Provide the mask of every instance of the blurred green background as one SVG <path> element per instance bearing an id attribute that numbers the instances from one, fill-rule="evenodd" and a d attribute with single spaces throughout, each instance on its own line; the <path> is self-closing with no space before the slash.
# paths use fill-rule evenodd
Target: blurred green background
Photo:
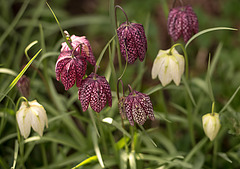
<path id="1" fill-rule="evenodd" d="M 63 40 L 57 24 L 43 0 L 0 0 L 0 66 L 1 70 L 0 79 L 0 92 L 3 92 L 28 61 L 24 52 L 25 48 L 33 41 L 37 40 L 38 44 L 34 46 L 27 52 L 31 58 L 40 48 L 44 49 L 34 64 L 34 68 L 30 67 L 25 74 L 31 78 L 31 93 L 30 100 L 36 99 L 44 105 L 50 119 L 65 113 L 75 112 L 71 118 L 62 126 L 61 120 L 54 120 L 47 131 L 51 138 L 59 138 L 60 142 L 46 139 L 38 142 L 44 144 L 32 143 L 27 147 L 24 161 L 27 168 L 46 168 L 49 164 L 50 168 L 69 168 L 84 160 L 89 155 L 94 155 L 91 135 L 90 118 L 88 114 L 81 112 L 81 107 L 77 98 L 77 89 L 73 88 L 66 92 L 62 84 L 55 80 L 55 65 Z M 201 126 L 201 116 L 211 111 L 211 100 L 204 91 L 205 87 L 203 83 L 206 77 L 209 57 L 213 60 L 220 43 L 221 48 L 215 71 L 210 79 L 216 103 L 216 113 L 222 108 L 240 85 L 240 31 L 215 31 L 201 36 L 193 41 L 188 48 L 190 80 L 190 86 L 193 94 L 199 104 L 193 110 L 196 143 L 205 137 Z M 123 7 L 130 21 L 143 24 L 146 32 L 148 43 L 148 48 L 143 71 L 139 70 L 139 63 L 129 66 L 123 80 L 125 85 L 130 84 L 142 92 L 146 92 L 160 84 L 158 79 L 152 80 L 151 75 L 152 64 L 157 54 L 160 49 L 168 49 L 174 44 L 167 32 L 167 21 L 168 11 L 172 6 L 173 0 L 116 0 L 115 4 Z M 96 60 L 104 47 L 114 34 L 115 24 L 111 9 L 112 0 L 52 0 L 48 2 L 58 18 L 63 29 L 68 31 L 71 35 L 86 36 L 92 47 Z M 150 95 L 154 109 L 159 114 L 156 121 L 148 123 L 145 127 L 150 130 L 150 137 L 157 142 L 163 138 L 169 139 L 179 155 L 186 155 L 192 148 L 185 115 L 180 108 L 186 108 L 184 90 L 171 86 L 160 93 L 156 92 Z M 240 0 L 216 0 L 212 1 L 206 0 L 183 0 L 183 4 L 192 6 L 198 17 L 199 25 L 199 31 L 214 27 L 225 27 L 240 28 Z M 14 88 L 0 104 L 1 113 L 0 138 L 0 167 L 7 168 L 12 165 L 16 130 L 14 104 L 20 96 L 16 88 Z M 218 168 L 240 168 L 240 142 L 239 135 L 240 120 L 237 114 L 232 123 L 236 126 L 227 126 L 221 130 L 218 145 L 219 152 L 227 152 L 233 163 L 226 162 L 226 158 L 218 156 Z M 212 142 L 204 148 L 202 153 L 197 154 L 191 161 L 194 165 L 199 159 L 203 161 L 202 168 L 212 168 L 211 160 Z M 116 82 L 111 79 L 110 83 L 115 103 L 112 110 L 107 109 L 100 115 L 100 119 L 110 116 L 121 124 L 117 108 L 116 91 Z M 232 112 L 240 112 L 240 98 L 238 92 L 227 111 Z M 109 60 L 107 51 L 100 65 L 99 74 L 108 75 L 107 71 Z M 171 128 L 173 135 L 168 135 L 166 130 L 168 123 L 164 120 L 165 116 L 172 121 Z M 116 140 L 120 139 L 121 132 L 111 127 L 110 131 Z M 125 21 L 125 17 L 121 11 L 117 10 L 118 25 Z M 149 165 L 137 164 L 143 168 L 155 168 L 156 164 L 148 160 Z M 107 134 L 105 142 L 109 143 L 108 126 L 103 125 L 103 133 Z M 90 74 L 94 69 L 89 63 L 86 74 Z M 166 145 L 159 143 L 158 148 L 166 150 Z M 114 61 L 115 69 L 119 69 L 117 57 Z M 86 168 L 99 168 L 99 164 L 93 165 Z M 176 7 L 181 5 L 180 1 L 176 1 Z M 39 153 L 48 155 L 39 158 Z M 77 129 L 79 133 L 75 133 L 70 129 Z M 107 162 L 113 160 L 106 155 Z M 151 127 L 156 129 L 151 134 Z M 139 72 L 143 72 L 137 80 Z M 113 154 L 112 146 L 109 154 Z M 118 168 L 116 163 L 112 168 Z M 223 121 L 230 120 L 225 117 Z M 104 144 L 104 139 L 99 141 Z M 156 157 L 161 157 L 156 152 Z M 168 114 L 162 113 L 167 110 Z M 59 106 L 62 102 L 65 105 Z M 122 72 L 117 72 L 119 76 Z M 181 40 L 177 42 L 184 43 Z M 145 145 L 140 147 L 149 147 Z M 75 147 L 80 145 L 79 149 Z"/>

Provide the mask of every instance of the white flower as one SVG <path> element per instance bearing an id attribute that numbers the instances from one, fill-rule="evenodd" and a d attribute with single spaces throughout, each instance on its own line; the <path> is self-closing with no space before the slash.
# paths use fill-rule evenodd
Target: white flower
<path id="1" fill-rule="evenodd" d="M 165 86 L 171 82 L 173 79 L 174 83 L 178 86 L 180 84 L 181 78 L 182 75 L 184 71 L 184 67 L 185 61 L 183 56 L 181 55 L 173 48 L 171 52 L 172 53 L 169 53 L 170 49 L 166 50 L 159 50 L 158 54 L 155 60 L 154 61 L 152 69 L 152 79 L 154 79 L 158 76 L 159 79 L 163 86 Z"/>
<path id="2" fill-rule="evenodd" d="M 32 127 L 34 131 L 36 131 L 41 137 L 43 134 L 44 126 L 48 127 L 48 121 L 47 117 L 46 112 L 43 106 L 39 104 L 35 99 L 34 101 L 28 102 L 22 102 L 20 107 L 18 111 L 16 113 L 16 117 L 20 131 L 21 135 L 25 137 L 23 138 L 27 138 L 29 136 L 31 128 Z"/>
<path id="3" fill-rule="evenodd" d="M 204 131 L 208 138 L 209 138 L 212 142 L 218 133 L 221 126 L 220 124 L 219 115 L 218 113 L 209 113 L 205 115 L 202 118 L 202 122 Z"/>

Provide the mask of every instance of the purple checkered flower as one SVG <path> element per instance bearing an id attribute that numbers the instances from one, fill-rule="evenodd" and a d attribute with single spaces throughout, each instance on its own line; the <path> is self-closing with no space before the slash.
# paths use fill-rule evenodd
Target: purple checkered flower
<path id="1" fill-rule="evenodd" d="M 112 106 L 112 99 L 111 90 L 109 84 L 105 78 L 104 76 L 100 76 L 95 73 L 91 73 L 88 77 L 83 80 L 78 92 L 79 98 L 80 101 L 82 106 L 82 110 L 85 112 L 88 108 L 89 104 L 93 110 L 99 113 L 105 106 L 107 102 L 110 107 Z"/>
<path id="2" fill-rule="evenodd" d="M 55 70 L 56 74 L 56 78 L 59 82 L 60 77 L 62 82 L 65 87 L 65 90 L 67 90 L 71 88 L 75 83 L 76 82 L 77 87 L 80 87 L 82 80 L 83 76 L 84 76 L 86 71 L 87 65 L 85 57 L 84 57 L 80 55 L 75 51 L 74 52 L 70 50 L 69 51 L 65 51 L 61 52 L 56 63 Z"/>
<path id="3" fill-rule="evenodd" d="M 69 38 L 69 40 L 70 44 L 74 50 L 82 56 L 86 58 L 87 61 L 94 66 L 96 63 L 95 58 L 93 54 L 92 49 L 89 42 L 86 38 L 85 36 L 81 36 L 81 37 L 73 35 Z M 63 42 L 62 45 L 61 52 L 65 51 L 69 51 L 70 49 L 66 42 Z M 65 32 L 69 37 L 69 35 L 65 30 Z"/>
<path id="4" fill-rule="evenodd" d="M 17 83 L 17 87 L 22 96 L 26 97 L 27 98 L 29 97 L 30 91 L 30 82 L 29 78 L 25 75 L 23 75 L 19 80 Z"/>
<path id="5" fill-rule="evenodd" d="M 180 38 L 181 34 L 185 43 L 192 37 L 192 35 L 197 33 L 198 31 L 198 20 L 196 15 L 193 10 L 191 6 L 186 6 L 184 7 L 176 7 L 171 9 L 169 13 L 168 20 L 168 31 L 173 40 L 176 41 Z"/>
<path id="6" fill-rule="evenodd" d="M 152 120 L 154 120 L 155 119 L 153 111 L 153 107 L 149 96 L 140 92 L 134 90 L 133 92 L 130 86 L 129 87 L 132 92 L 125 98 L 124 104 L 127 118 L 132 126 L 134 125 L 134 121 L 138 123 L 139 125 L 143 125 L 145 122 L 147 118 L 147 116 Z"/>
<path id="7" fill-rule="evenodd" d="M 126 22 L 123 22 L 117 30 L 117 34 L 119 39 L 120 46 L 120 50 L 123 57 L 124 55 L 125 60 L 127 60 L 129 64 L 133 64 L 139 56 L 139 60 L 142 61 L 144 60 L 147 49 L 147 42 L 143 26 L 142 24 Z M 126 51 L 127 48 L 127 53 Z"/>

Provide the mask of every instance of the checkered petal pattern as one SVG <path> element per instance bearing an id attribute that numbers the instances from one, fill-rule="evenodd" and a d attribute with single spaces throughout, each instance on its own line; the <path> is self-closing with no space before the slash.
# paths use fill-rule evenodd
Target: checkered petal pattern
<path id="1" fill-rule="evenodd" d="M 187 6 L 183 7 L 180 7 L 172 8 L 169 13 L 168 20 L 168 29 L 169 35 L 174 39 L 172 40 L 176 41 L 182 36 L 185 43 L 195 34 L 198 32 L 198 20 L 196 15 L 193 10 L 191 6 Z"/>
<path id="2" fill-rule="evenodd" d="M 70 37 L 71 41 L 70 39 L 70 44 L 75 51 L 82 56 L 86 58 L 86 59 L 90 64 L 95 65 L 96 63 L 96 61 L 92 51 L 92 49 L 89 42 L 86 38 L 85 36 L 81 36 L 81 37 L 73 35 Z M 65 51 L 69 51 L 70 49 L 65 41 L 64 43 L 63 41 L 62 45 L 61 52 Z"/>
<path id="3" fill-rule="evenodd" d="M 123 22 L 117 30 L 117 33 L 119 41 L 121 54 L 128 62 L 129 64 L 133 64 L 136 60 L 138 57 L 140 61 L 144 60 L 147 49 L 147 41 L 143 26 L 142 24 L 135 23 L 131 23 L 127 24 L 126 21 L 124 24 Z"/>
<path id="4" fill-rule="evenodd" d="M 112 106 L 112 99 L 111 90 L 109 85 L 107 81 L 104 76 L 100 76 L 94 73 L 91 73 L 88 77 L 83 80 L 80 87 L 78 92 L 79 98 L 80 101 L 82 106 L 82 110 L 85 112 L 88 108 L 90 103 L 91 108 L 95 111 L 99 113 L 102 109 L 106 106 L 107 102 L 110 107 Z"/>
<path id="5" fill-rule="evenodd" d="M 127 117 L 129 121 L 132 126 L 134 125 L 134 121 L 140 125 L 143 125 L 145 122 L 147 118 L 147 116 L 152 120 L 154 120 L 155 119 L 153 111 L 153 107 L 149 96 L 140 92 L 136 91 L 132 91 L 125 99 L 124 104 L 124 109 Z"/>
<path id="6" fill-rule="evenodd" d="M 80 55 L 72 56 L 72 51 L 65 51 L 61 52 L 56 63 L 55 70 L 56 74 L 56 78 L 59 82 L 60 78 L 66 90 L 70 89 L 75 83 L 76 82 L 77 87 L 80 87 L 82 80 L 83 76 L 84 76 L 86 71 L 87 65 L 85 58 Z"/>

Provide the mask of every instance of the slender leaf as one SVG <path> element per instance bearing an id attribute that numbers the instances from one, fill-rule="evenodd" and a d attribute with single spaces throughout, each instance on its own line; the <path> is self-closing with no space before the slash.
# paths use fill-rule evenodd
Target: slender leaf
<path id="1" fill-rule="evenodd" d="M 204 31 L 199 32 L 193 36 L 189 39 L 185 46 L 185 49 L 187 49 L 188 45 L 195 39 L 199 36 L 209 32 L 220 30 L 233 30 L 231 31 L 236 30 L 234 31 L 238 30 L 238 29 L 226 27 L 214 27 L 216 28 L 211 28 L 203 30 Z"/>
<path id="2" fill-rule="evenodd" d="M 92 133 L 91 131 L 92 135 L 92 139 L 94 147 L 95 152 L 98 159 L 99 163 L 102 168 L 106 168 L 105 167 L 102 157 L 98 143 L 98 139 L 96 131 L 92 125 L 91 129 Z"/>
<path id="3" fill-rule="evenodd" d="M 92 156 L 86 159 L 71 169 L 75 169 L 90 163 L 97 161 L 98 159 L 96 155 Z"/>

